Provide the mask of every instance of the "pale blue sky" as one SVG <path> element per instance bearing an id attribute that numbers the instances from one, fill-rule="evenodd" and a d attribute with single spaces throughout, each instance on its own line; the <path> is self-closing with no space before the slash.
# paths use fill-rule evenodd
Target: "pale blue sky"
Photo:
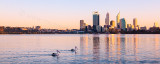
<path id="1" fill-rule="evenodd" d="M 160 23 L 160 19 L 159 21 L 160 15 L 160 0 L 0 0 L 0 25 L 3 26 L 31 26 L 40 25 L 44 28 L 57 28 L 61 29 L 72 28 L 79 28 L 79 20 L 84 19 L 86 23 L 92 25 L 92 12 L 95 11 L 99 11 L 100 15 L 100 24 L 104 26 L 105 16 L 108 11 L 110 14 L 110 19 L 112 20 L 116 20 L 116 15 L 120 10 L 121 18 L 126 18 L 127 22 L 128 23 L 132 24 L 132 20 L 136 17 L 138 20 L 138 24 L 141 26 L 153 26 L 153 24 L 156 20 L 159 24 Z"/>

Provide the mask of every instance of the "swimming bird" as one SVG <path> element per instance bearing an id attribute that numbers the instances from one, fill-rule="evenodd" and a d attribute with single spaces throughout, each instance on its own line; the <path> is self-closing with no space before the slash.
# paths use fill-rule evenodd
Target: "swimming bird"
<path id="1" fill-rule="evenodd" d="M 78 49 L 75 45 L 75 49 L 74 49 L 69 50 L 73 52 L 78 50 Z"/>
<path id="2" fill-rule="evenodd" d="M 59 56 L 60 51 L 57 50 L 57 53 L 52 53 L 52 56 Z"/>

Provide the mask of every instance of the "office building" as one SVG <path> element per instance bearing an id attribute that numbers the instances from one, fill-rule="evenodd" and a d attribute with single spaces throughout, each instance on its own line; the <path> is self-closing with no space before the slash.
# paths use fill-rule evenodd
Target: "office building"
<path id="1" fill-rule="evenodd" d="M 85 30 L 86 24 L 84 21 L 85 20 L 80 20 L 80 30 Z"/>
<path id="2" fill-rule="evenodd" d="M 122 30 L 126 30 L 126 22 L 125 18 L 122 18 L 120 21 L 120 27 Z"/>
<path id="3" fill-rule="evenodd" d="M 137 18 L 134 18 L 133 21 L 134 29 L 137 30 Z"/>
<path id="4" fill-rule="evenodd" d="M 106 16 L 105 21 L 105 25 L 109 25 L 109 21 L 110 21 L 109 17 L 109 13 L 107 13 Z"/>
<path id="5" fill-rule="evenodd" d="M 132 30 L 132 25 L 131 24 L 127 24 L 127 31 L 132 31 L 133 29 Z"/>
<path id="6" fill-rule="evenodd" d="M 94 32 L 97 32 L 97 28 L 99 25 L 99 13 L 98 12 L 94 12 L 93 15 L 93 28 Z"/>
<path id="7" fill-rule="evenodd" d="M 115 22 L 116 21 L 112 20 L 111 19 L 110 24 L 114 29 L 115 26 Z"/>
<path id="8" fill-rule="evenodd" d="M 120 12 L 119 12 L 116 17 L 117 27 L 118 28 L 120 28 Z"/>

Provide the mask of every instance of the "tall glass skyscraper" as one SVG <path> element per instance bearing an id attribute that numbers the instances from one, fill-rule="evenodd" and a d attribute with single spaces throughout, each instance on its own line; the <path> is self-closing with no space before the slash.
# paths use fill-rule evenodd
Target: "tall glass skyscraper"
<path id="1" fill-rule="evenodd" d="M 137 18 L 134 18 L 133 21 L 134 29 L 136 29 L 137 25 Z"/>
<path id="2" fill-rule="evenodd" d="M 122 30 L 126 30 L 126 22 L 125 18 L 122 18 L 120 21 L 120 27 Z"/>
<path id="3" fill-rule="evenodd" d="M 98 12 L 94 12 L 93 15 L 93 28 L 94 32 L 97 32 L 97 28 L 96 30 L 97 26 L 99 26 L 99 13 Z"/>
<path id="4" fill-rule="evenodd" d="M 109 13 L 106 14 L 105 23 L 107 25 L 109 25 L 109 20 L 110 22 L 109 17 Z"/>

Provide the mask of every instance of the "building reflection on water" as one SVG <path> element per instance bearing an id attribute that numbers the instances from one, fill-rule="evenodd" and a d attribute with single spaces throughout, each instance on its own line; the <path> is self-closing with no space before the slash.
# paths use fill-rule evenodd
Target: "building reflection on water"
<path id="1" fill-rule="evenodd" d="M 93 38 L 93 61 L 97 63 L 96 64 L 100 62 L 99 59 L 100 61 L 100 40 L 99 35 L 94 35 Z"/>
<path id="2" fill-rule="evenodd" d="M 80 54 L 83 55 L 88 55 L 88 50 L 89 52 L 88 47 L 88 39 L 89 39 L 88 35 L 81 35 L 80 40 Z M 88 57 L 84 57 L 83 59 L 88 60 Z"/>
<path id="3" fill-rule="evenodd" d="M 154 47 L 155 51 L 155 57 L 158 58 L 160 53 L 158 52 L 159 48 L 159 36 L 157 35 L 155 35 L 154 42 L 155 44 L 154 45 L 155 49 Z"/>
<path id="4" fill-rule="evenodd" d="M 105 47 L 106 51 L 105 49 L 106 53 L 105 52 L 106 55 L 105 56 L 108 61 L 110 54 L 109 56 L 110 49 L 110 45 L 109 41 L 110 43 L 109 35 L 107 35 L 105 39 Z"/>
<path id="5" fill-rule="evenodd" d="M 138 39 L 137 35 L 134 35 L 133 44 L 134 42 L 133 48 L 131 47 L 132 48 L 128 48 L 131 46 L 126 46 L 131 44 L 133 43 L 129 42 L 133 40 L 127 38 L 126 35 L 119 34 L 117 35 L 111 34 L 113 35 L 107 35 L 105 38 L 105 43 L 106 53 L 105 51 L 106 55 L 107 56 L 105 56 L 108 61 L 118 60 L 117 63 L 121 64 L 125 64 L 125 60 L 126 56 L 124 55 L 129 54 L 131 54 L 129 50 L 132 49 L 133 49 L 134 54 L 132 55 L 135 55 L 135 59 L 137 60 L 136 54 L 137 52 Z"/>
<path id="6" fill-rule="evenodd" d="M 84 35 L 80 37 L 80 48 L 81 54 L 86 55 L 88 54 L 88 36 L 86 35 Z"/>
<path id="7" fill-rule="evenodd" d="M 137 52 L 138 54 L 138 35 L 136 33 L 134 36 L 134 40 L 133 44 L 135 45 L 133 45 L 134 51 L 135 61 L 138 61 Z"/>
<path id="8" fill-rule="evenodd" d="M 116 34 L 117 35 L 111 34 L 103 36 L 96 34 L 98 35 L 87 36 L 89 35 L 83 35 L 83 37 L 80 37 L 80 47 L 81 55 L 92 55 L 93 62 L 96 64 L 97 64 L 101 63 L 101 59 L 105 60 L 105 62 L 109 62 L 109 63 L 113 61 L 113 63 L 124 64 L 128 63 L 126 61 L 126 60 L 131 61 L 135 61 L 134 63 L 136 64 L 141 62 L 137 62 L 143 59 L 140 59 L 138 54 L 141 52 L 143 52 L 142 50 L 146 48 L 144 48 L 140 50 L 139 49 L 142 44 L 139 44 L 139 40 L 142 41 L 139 39 L 147 39 L 145 38 L 139 38 L 139 35 L 135 34 L 135 35 Z M 154 39 L 154 48 L 156 55 L 155 53 L 155 57 L 159 57 L 159 51 L 156 50 L 159 50 L 159 36 L 155 36 Z M 85 59 L 90 59 L 87 57 L 85 57 Z"/>

